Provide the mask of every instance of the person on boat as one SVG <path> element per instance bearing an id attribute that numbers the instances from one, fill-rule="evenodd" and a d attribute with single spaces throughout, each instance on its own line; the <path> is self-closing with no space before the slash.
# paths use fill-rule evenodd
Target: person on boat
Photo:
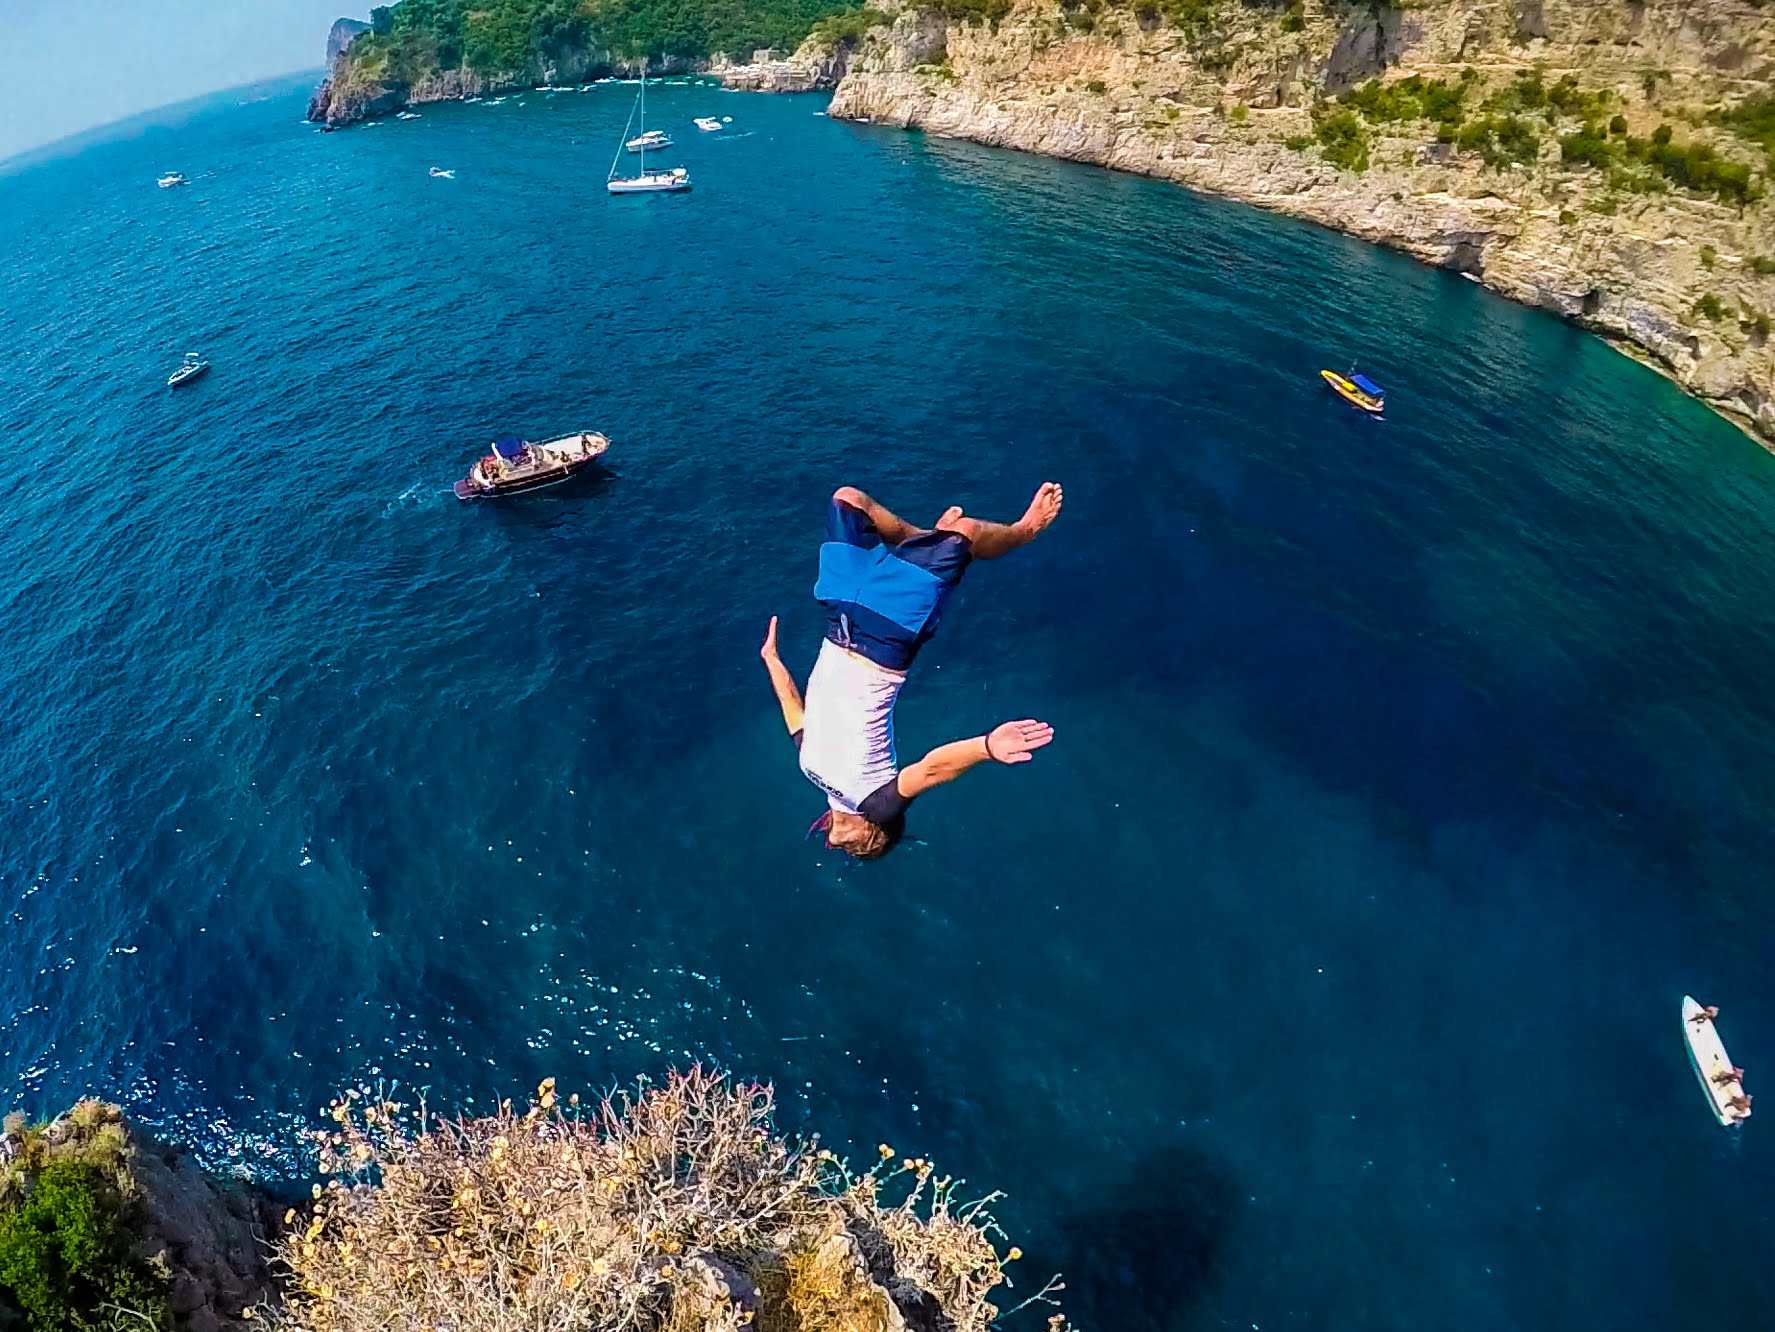
<path id="1" fill-rule="evenodd" d="M 1709 1005 L 1702 1008 L 1691 1020 L 1699 1027 L 1717 1018 L 1719 1011 L 1718 1007 Z"/>
<path id="2" fill-rule="evenodd" d="M 801 771 L 827 795 L 828 809 L 808 832 L 824 831 L 827 845 L 861 860 L 885 855 L 903 835 L 906 810 L 917 797 L 985 762 L 1023 764 L 1054 738 L 1051 726 L 1033 719 L 1007 721 L 984 734 L 940 746 L 903 769 L 895 755 L 893 713 L 900 688 L 917 653 L 936 628 L 945 604 L 973 559 L 996 559 L 1036 538 L 1060 514 L 1063 490 L 1051 481 L 1040 486 L 1021 519 L 1008 524 L 974 518 L 952 505 L 930 530 L 914 527 L 854 487 L 842 487 L 831 496 L 814 593 L 826 610 L 827 626 L 805 699 L 777 652 L 777 617 L 771 619 L 761 650 L 787 728 L 799 751 Z"/>
<path id="3" fill-rule="evenodd" d="M 1753 1097 L 1742 1092 L 1730 1098 L 1725 1103 L 1726 1108 L 1732 1111 L 1740 1118 L 1750 1118 Z"/>
<path id="4" fill-rule="evenodd" d="M 1741 1083 L 1744 1075 L 1744 1069 L 1733 1067 L 1721 1070 L 1713 1075 L 1712 1080 L 1716 1085 L 1728 1086 L 1734 1083 Z"/>

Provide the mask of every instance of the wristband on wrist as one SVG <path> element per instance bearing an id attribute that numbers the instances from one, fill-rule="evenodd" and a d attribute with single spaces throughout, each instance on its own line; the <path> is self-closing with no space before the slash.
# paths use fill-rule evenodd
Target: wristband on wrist
<path id="1" fill-rule="evenodd" d="M 991 733 L 987 732 L 982 738 L 986 754 L 989 760 L 1000 761 L 991 748 Z"/>

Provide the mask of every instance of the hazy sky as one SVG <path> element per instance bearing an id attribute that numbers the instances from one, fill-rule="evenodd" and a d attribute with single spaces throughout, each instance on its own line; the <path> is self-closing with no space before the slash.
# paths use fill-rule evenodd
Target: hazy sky
<path id="1" fill-rule="evenodd" d="M 55 139 L 204 93 L 323 65 L 327 32 L 338 16 L 366 17 L 371 0 L 159 0 L 0 0 L 0 160 Z"/>

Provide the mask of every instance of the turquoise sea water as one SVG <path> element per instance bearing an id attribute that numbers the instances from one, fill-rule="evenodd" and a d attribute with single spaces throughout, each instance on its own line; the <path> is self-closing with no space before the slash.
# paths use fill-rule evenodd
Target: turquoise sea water
<path id="1" fill-rule="evenodd" d="M 40 1112 L 87 1092 L 118 1098 L 224 1161 L 288 1173 L 293 1135 L 343 1082 L 394 1078 L 471 1109 L 549 1076 L 586 1088 L 701 1057 L 778 1082 L 790 1126 L 922 1155 L 1012 1197 L 1002 1210 L 1035 1278 L 1063 1268 L 1074 1314 L 1096 1329 L 1671 1328 L 1768 1325 L 1774 1159 L 1761 1115 L 1735 1138 L 1715 1127 L 1684 1059 L 1679 997 L 1711 1001 L 1752 1092 L 1775 1074 L 1774 856 L 1775 458 L 1650 373 L 1569 327 L 1392 254 L 1159 183 L 819 118 L 822 100 L 663 86 L 649 102 L 697 182 L 688 197 L 607 200 L 601 184 L 632 94 L 615 87 L 321 136 L 300 124 L 303 89 L 223 98 L 0 176 L 0 412 L 11 472 L 0 533 L 0 693 L 8 719 L 0 843 L 0 1090 Z M 766 616 L 780 612 L 791 666 L 810 665 L 819 625 L 809 594 L 824 495 L 850 481 L 926 522 L 951 502 L 1008 517 L 1050 476 L 1068 490 L 1062 521 L 1028 551 L 974 571 L 901 702 L 901 744 L 911 752 L 1013 715 L 1050 719 L 1059 739 L 1026 769 L 977 773 L 914 810 L 916 844 L 857 868 L 800 839 L 821 800 L 797 773 L 754 651 Z M 464 507 L 448 489 L 493 435 L 588 428 L 614 439 L 609 476 L 502 507 Z M 1357 360 L 1393 393 L 1384 426 L 1331 400 L 1315 371 Z M 209 378 L 174 396 L 162 382 L 187 348 L 214 358 Z M 688 121 L 731 113 L 719 138 Z"/>

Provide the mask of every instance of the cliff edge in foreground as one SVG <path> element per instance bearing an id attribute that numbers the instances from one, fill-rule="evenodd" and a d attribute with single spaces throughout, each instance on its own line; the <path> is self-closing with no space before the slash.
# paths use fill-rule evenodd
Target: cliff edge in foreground
<path id="1" fill-rule="evenodd" d="M 1468 274 L 1512 299 L 1558 312 L 1650 363 L 1775 447 L 1775 216 L 1767 199 L 1775 149 L 1775 11 L 1751 0 L 1507 0 L 1416 0 L 1406 6 L 1314 0 L 1269 4 L 1240 0 L 951 0 L 943 7 L 884 0 L 847 61 L 829 113 L 1149 174 L 1313 221 Z M 795 59 L 810 68 L 821 55 L 812 39 Z"/>
<path id="2" fill-rule="evenodd" d="M 699 1067 L 581 1103 L 545 1080 L 530 1105 L 475 1119 L 444 1118 L 354 1091 L 333 1103 L 329 1128 L 312 1135 L 326 1185 L 287 1209 L 209 1179 L 182 1155 L 132 1128 L 116 1108 L 87 1100 L 47 1127 L 10 1117 L 0 1141 L 0 1329 L 95 1332 L 390 1332 L 395 1329 L 683 1332 L 991 1332 L 1002 1315 L 994 1301 L 1020 1251 L 997 1252 L 991 1195 L 968 1203 L 922 1158 L 899 1159 L 883 1144 L 858 1171 L 828 1150 L 778 1134 L 769 1086 L 726 1079 Z M 1049 1332 L 1065 1332 L 1052 1279 L 1016 1306 L 1047 1306 Z"/>
<path id="3" fill-rule="evenodd" d="M 8 1115 L 0 1140 L 0 1328 L 237 1332 L 247 1324 L 242 1311 L 272 1296 L 267 1206 L 241 1187 L 212 1179 L 182 1150 L 154 1139 L 130 1124 L 116 1106 L 85 1100 L 48 1125 L 29 1126 L 21 1115 Z"/>

